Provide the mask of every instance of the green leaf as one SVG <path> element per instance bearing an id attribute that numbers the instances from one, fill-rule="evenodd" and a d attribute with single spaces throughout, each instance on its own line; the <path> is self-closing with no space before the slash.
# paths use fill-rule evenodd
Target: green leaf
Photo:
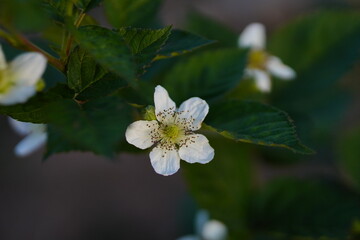
<path id="1" fill-rule="evenodd" d="M 79 18 L 81 13 L 85 13 L 92 8 L 96 7 L 103 0 L 42 0 L 42 6 L 44 10 L 47 14 L 50 19 L 54 21 L 55 24 L 49 25 L 47 31 L 47 35 L 52 34 L 51 38 L 55 40 L 56 43 L 62 41 L 62 31 L 64 31 L 68 28 L 72 28 L 74 24 Z M 82 18 L 81 25 L 94 25 L 98 22 L 91 16 L 86 14 L 87 15 L 80 17 Z M 81 11 L 75 11 L 73 4 Z M 56 35 L 58 39 L 55 39 Z"/>
<path id="2" fill-rule="evenodd" d="M 122 97 L 127 102 L 136 106 L 141 106 L 145 107 L 154 103 L 154 99 L 153 98 L 155 86 L 153 83 L 151 83 L 143 81 L 139 81 L 138 85 L 138 89 L 136 89 L 129 87 L 124 88 L 120 89 L 117 93 L 117 95 Z"/>
<path id="3" fill-rule="evenodd" d="M 102 78 L 88 86 L 87 88 L 80 92 L 76 95 L 76 99 L 81 101 L 85 101 L 105 96 L 110 95 L 127 86 L 128 86 L 127 82 L 120 77 L 115 75 L 115 74 L 110 73 L 106 73 Z"/>
<path id="4" fill-rule="evenodd" d="M 346 10 L 325 10 L 306 15 L 296 19 L 277 31 L 270 39 L 269 46 L 269 50 L 278 56 L 287 64 L 294 68 L 296 71 L 301 72 L 324 60 L 323 58 L 331 52 L 335 52 L 333 55 L 338 62 L 341 63 L 340 59 L 348 55 L 350 56 L 359 55 L 354 53 L 349 55 L 349 48 L 354 52 L 360 48 L 357 44 L 359 41 L 360 15 L 358 11 Z M 293 48 L 293 43 L 297 43 L 297 47 Z M 348 50 L 342 55 L 341 50 Z M 346 45 L 350 43 L 352 45 Z"/>
<path id="5" fill-rule="evenodd" d="M 132 52 L 136 57 L 137 63 L 142 67 L 145 65 L 150 63 L 167 40 L 170 34 L 171 30 L 171 26 L 160 29 L 149 29 L 133 28 L 129 27 L 120 29 L 120 33 L 123 37 L 125 42 L 130 48 Z"/>
<path id="6" fill-rule="evenodd" d="M 64 25 L 66 21 L 72 22 L 75 21 L 75 16 L 72 15 L 72 10 L 73 4 L 71 1 L 53 0 L 43 0 L 42 6 L 47 13 L 49 17 L 53 20 L 59 25 Z"/>
<path id="7" fill-rule="evenodd" d="M 106 15 L 109 21 L 113 26 L 117 28 L 129 26 L 140 27 L 145 27 L 151 24 L 154 20 L 162 1 L 160 0 L 104 0 L 104 7 Z"/>
<path id="8" fill-rule="evenodd" d="M 309 154 L 314 153 L 310 149 L 302 145 L 296 134 L 295 127 L 288 115 L 284 112 L 270 106 L 255 102 L 232 100 L 214 104 L 210 106 L 209 114 L 205 120 L 205 123 L 213 130 L 228 138 L 239 141 L 275 147 L 280 147 L 289 149 L 297 153 Z"/>
<path id="9" fill-rule="evenodd" d="M 290 179 L 279 179 L 268 184 L 256 194 L 251 202 L 252 206 L 249 211 L 250 221 L 250 226 L 252 230 L 258 233 L 278 235 L 283 234 L 284 238 L 273 238 L 276 239 L 335 239 L 339 240 L 348 238 L 353 221 L 360 218 L 359 196 L 333 183 L 316 181 L 305 181 Z M 290 236 L 297 236 L 298 238 L 290 238 Z"/>
<path id="10" fill-rule="evenodd" d="M 84 26 L 79 28 L 74 34 L 81 47 L 85 49 L 98 63 L 106 69 L 113 72 L 119 76 L 123 78 L 131 84 L 135 83 L 136 66 L 130 50 L 127 46 L 120 34 L 110 30 L 102 27 L 89 25 L 90 26 Z"/>
<path id="11" fill-rule="evenodd" d="M 252 186 L 252 179 L 251 179 L 253 168 L 249 159 L 250 155 L 249 150 L 244 144 L 238 143 L 227 139 L 223 139 L 221 136 L 207 135 L 210 144 L 215 150 L 215 158 L 209 163 L 204 165 L 194 164 L 183 164 L 182 166 L 190 191 L 195 198 L 200 207 L 209 211 L 212 219 L 216 219 L 222 221 L 228 227 L 231 239 L 244 239 L 245 224 L 248 202 Z"/>
<path id="12" fill-rule="evenodd" d="M 318 109 L 324 107 L 324 101 L 333 99 L 335 91 L 338 87 L 333 84 L 350 70 L 360 57 L 360 15 L 358 12 L 346 11 L 334 12 L 336 11 L 325 11 L 302 18 L 289 25 L 275 34 L 270 43 L 269 49 L 298 72 L 298 78 L 287 85 L 287 89 L 278 94 L 276 99 L 280 104 L 287 105 L 294 108 L 299 108 L 304 111 L 309 111 L 316 112 L 314 108 Z M 299 46 L 295 50 L 293 47 L 295 43 Z M 298 40 L 300 36 L 303 40 L 300 43 Z"/>
<path id="13" fill-rule="evenodd" d="M 354 185 L 354 186 L 359 192 L 360 188 L 360 150 L 359 146 L 360 140 L 360 126 L 348 132 L 343 136 L 339 139 L 338 146 L 338 158 L 337 160 L 344 171 L 345 177 L 350 180 L 350 183 Z"/>
<path id="14" fill-rule="evenodd" d="M 152 53 L 158 51 L 166 41 L 171 31 L 171 26 L 160 29 L 151 29 L 133 28 L 129 27 L 120 29 L 120 32 L 124 39 L 127 44 L 128 44 L 134 55 L 144 53 Z"/>
<path id="15" fill-rule="evenodd" d="M 65 100 L 52 105 L 49 111 L 49 116 L 51 123 L 49 130 L 49 136 L 46 157 L 59 152 L 78 151 L 91 151 L 97 154 L 108 156 L 113 156 L 120 141 L 124 139 L 126 127 L 131 123 L 130 107 L 118 97 L 112 96 L 91 101 L 80 106 L 71 100 Z"/>
<path id="16" fill-rule="evenodd" d="M 7 106 L 0 106 L 0 114 L 7 115 L 17 120 L 25 122 L 40 123 L 47 123 L 48 121 L 47 107 L 55 102 L 60 101 L 64 99 L 71 99 L 74 93 L 64 84 L 58 84 L 57 86 L 51 89 L 47 92 L 41 92 L 27 101 L 26 103 Z"/>
<path id="17" fill-rule="evenodd" d="M 47 19 L 46 12 L 42 10 L 42 0 L 25 0 L 27 1 L 19 0 L 2 0 L 0 10 L 0 20 L 1 24 L 9 28 L 9 29 L 14 28 L 21 31 L 37 31 L 43 29 L 47 24 Z"/>
<path id="18" fill-rule="evenodd" d="M 360 14 L 356 11 L 343 10 L 339 11 L 321 11 L 297 19 L 278 31 L 271 39 L 269 46 L 270 51 L 296 70 L 298 77 L 294 81 L 283 83 L 277 82 L 278 86 L 274 86 L 275 91 L 272 100 L 274 104 L 290 113 L 295 119 L 299 126 L 304 125 L 300 134 L 304 139 L 308 138 L 310 143 L 313 138 L 313 144 L 317 144 L 331 139 L 328 135 L 337 127 L 335 127 L 343 115 L 345 107 L 349 100 L 349 96 L 339 84 L 340 79 L 351 70 L 360 57 Z M 300 121 L 303 119 L 309 120 L 310 124 Z"/>
<path id="19" fill-rule="evenodd" d="M 319 237 L 315 237 L 303 236 L 305 237 L 295 235 L 293 236 L 289 236 L 288 234 L 278 233 L 273 233 L 275 234 L 257 235 L 255 236 L 254 240 L 343 240 L 341 239 L 323 236 Z"/>
<path id="20" fill-rule="evenodd" d="M 74 90 L 76 94 L 75 98 L 79 100 L 84 101 L 108 95 L 118 90 L 123 87 L 127 86 L 127 82 L 120 77 L 108 72 L 96 63 L 92 56 L 89 55 L 86 51 L 78 47 L 74 49 L 69 58 L 68 66 L 67 70 L 68 84 L 70 88 Z"/>
<path id="21" fill-rule="evenodd" d="M 103 0 L 75 0 L 75 3 L 74 1 L 75 6 L 84 12 L 85 12 L 99 5 L 102 1 Z"/>
<path id="22" fill-rule="evenodd" d="M 157 60 L 160 59 L 177 56 L 183 54 L 190 52 L 204 46 L 206 46 L 210 44 L 215 43 L 215 41 L 207 39 L 198 35 L 190 33 L 185 31 L 179 30 L 173 30 L 170 36 L 165 45 L 158 54 L 156 58 Z"/>
<path id="23" fill-rule="evenodd" d="M 229 91 L 237 85 L 242 77 L 247 58 L 247 51 L 236 49 L 227 49 L 225 50 L 210 51 L 193 56 L 175 65 L 166 75 L 163 82 L 163 86 L 169 91 L 171 97 L 178 102 L 186 100 L 187 98 L 196 96 L 208 100 L 217 98 Z"/>
<path id="24" fill-rule="evenodd" d="M 92 84 L 100 79 L 106 74 L 106 71 L 101 68 L 93 58 L 92 56 L 87 53 L 83 48 L 76 47 L 72 52 L 69 58 L 67 69 L 67 76 L 68 86 L 72 89 L 77 93 L 81 92 Z"/>
<path id="25" fill-rule="evenodd" d="M 159 79 L 161 79 L 168 69 L 172 67 L 177 61 L 178 59 L 171 57 L 174 57 L 191 52 L 201 47 L 208 46 L 206 45 L 211 44 L 215 41 L 209 40 L 204 38 L 184 31 L 178 30 L 173 30 L 170 36 L 156 57 L 154 58 L 150 69 L 149 67 L 143 75 L 141 79 L 145 81 L 149 81 L 158 82 Z M 161 61 L 165 59 L 165 61 Z"/>
<path id="26" fill-rule="evenodd" d="M 207 38 L 212 39 L 216 39 L 217 41 L 216 46 L 237 47 L 237 42 L 239 34 L 237 34 L 226 26 L 214 20 L 204 16 L 199 13 L 191 13 L 187 19 L 185 26 L 186 30 L 199 34 Z"/>

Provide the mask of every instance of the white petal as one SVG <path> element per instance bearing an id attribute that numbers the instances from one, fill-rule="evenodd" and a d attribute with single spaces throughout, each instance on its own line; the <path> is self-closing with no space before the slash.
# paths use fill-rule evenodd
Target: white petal
<path id="1" fill-rule="evenodd" d="M 183 143 L 179 150 L 179 154 L 180 158 L 190 163 L 194 163 L 196 162 L 204 164 L 209 162 L 213 159 L 214 155 L 214 150 L 210 145 L 207 138 L 204 135 L 198 134 L 187 135 L 183 140 Z"/>
<path id="2" fill-rule="evenodd" d="M 155 89 L 154 96 L 155 112 L 157 119 L 161 122 L 166 122 L 173 121 L 174 117 L 173 116 L 176 109 L 176 105 L 169 96 L 167 90 L 161 86 L 159 84 Z"/>
<path id="3" fill-rule="evenodd" d="M 227 238 L 228 232 L 227 227 L 221 222 L 216 220 L 212 220 L 208 222 L 204 226 L 202 234 L 203 239 L 210 240 L 224 240 Z"/>
<path id="4" fill-rule="evenodd" d="M 0 70 L 2 70 L 6 68 L 7 66 L 6 60 L 3 50 L 2 51 L 2 47 L 0 44 Z"/>
<path id="5" fill-rule="evenodd" d="M 178 240 L 201 240 L 200 237 L 193 235 L 188 235 L 175 239 Z"/>
<path id="6" fill-rule="evenodd" d="M 10 124 L 15 131 L 20 135 L 27 135 L 32 132 L 32 126 L 30 125 L 34 125 L 32 123 L 24 122 L 19 121 L 14 119 L 10 117 L 8 119 Z"/>
<path id="7" fill-rule="evenodd" d="M 46 142 L 47 138 L 47 134 L 45 133 L 32 133 L 26 137 L 18 143 L 14 150 L 16 155 L 20 157 L 24 157 L 30 154 L 35 151 L 39 148 Z"/>
<path id="8" fill-rule="evenodd" d="M 180 167 L 180 158 L 178 153 L 176 149 L 172 150 L 163 149 L 159 147 L 155 147 L 150 153 L 150 155 L 151 163 L 156 173 L 166 176 L 171 175 L 177 172 Z"/>
<path id="9" fill-rule="evenodd" d="M 263 49 L 265 48 L 266 40 L 266 32 L 265 27 L 263 24 L 259 23 L 251 23 L 246 27 L 240 35 L 238 41 L 238 46 L 244 48 L 249 48 L 258 50 Z"/>
<path id="10" fill-rule="evenodd" d="M 128 127 L 125 134 L 127 142 L 141 149 L 145 149 L 151 147 L 159 138 L 158 130 L 159 126 L 158 122 L 156 120 L 150 121 L 146 121 L 140 120 L 142 121 L 137 121 L 128 126 Z"/>
<path id="11" fill-rule="evenodd" d="M 4 94 L 0 94 L 0 104 L 3 105 L 11 105 L 25 102 L 30 98 L 36 94 L 36 87 L 34 86 L 14 86 L 14 87 Z"/>
<path id="12" fill-rule="evenodd" d="M 42 54 L 34 52 L 27 52 L 29 53 L 24 53 L 18 56 L 10 63 L 9 68 L 10 72 L 13 74 L 14 80 L 17 84 L 27 85 L 28 86 L 32 86 L 36 84 L 40 79 L 46 68 L 46 58 Z"/>
<path id="13" fill-rule="evenodd" d="M 294 70 L 288 66 L 286 65 L 277 57 L 272 56 L 271 58 L 270 56 L 266 64 L 268 71 L 273 75 L 281 79 L 288 80 L 294 79 L 296 76 L 296 74 Z"/>
<path id="14" fill-rule="evenodd" d="M 209 111 L 209 106 L 206 102 L 206 101 L 201 99 L 197 97 L 194 97 L 189 99 L 182 103 L 178 110 L 177 122 L 180 124 L 183 122 L 188 122 L 188 128 L 190 130 L 197 130 L 201 128 L 201 124 L 205 118 Z M 189 122 L 192 118 L 194 122 Z"/>
<path id="15" fill-rule="evenodd" d="M 195 220 L 195 226 L 197 236 L 202 234 L 202 231 L 205 225 L 209 220 L 209 215 L 208 211 L 204 210 L 199 210 L 196 215 Z"/>
<path id="16" fill-rule="evenodd" d="M 271 90 L 271 80 L 269 75 L 265 72 L 261 70 L 253 69 L 246 71 L 248 76 L 250 76 L 254 78 L 255 82 L 256 85 L 259 90 L 263 92 L 270 92 Z"/>
<path id="17" fill-rule="evenodd" d="M 45 124 L 31 124 L 32 132 L 35 133 L 46 133 L 46 131 L 47 125 Z"/>

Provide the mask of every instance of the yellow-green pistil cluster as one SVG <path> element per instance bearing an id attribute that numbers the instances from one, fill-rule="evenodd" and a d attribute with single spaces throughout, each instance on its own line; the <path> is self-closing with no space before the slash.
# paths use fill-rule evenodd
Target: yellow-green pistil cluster
<path id="1" fill-rule="evenodd" d="M 11 77 L 6 69 L 2 69 L 4 70 L 0 70 L 0 94 L 6 93 L 15 85 L 11 80 L 10 81 Z"/>
<path id="2" fill-rule="evenodd" d="M 260 69 L 265 70 L 266 68 L 266 63 L 268 59 L 268 55 L 265 51 L 259 50 L 252 50 L 249 55 L 249 60 L 248 67 L 254 69 Z"/>
<path id="3" fill-rule="evenodd" d="M 190 117 L 189 119 L 180 118 L 179 115 L 182 112 L 175 112 L 171 122 L 158 122 L 157 117 L 164 120 L 166 115 L 169 114 L 168 110 L 155 114 L 155 108 L 152 106 L 148 106 L 144 112 L 144 118 L 149 121 L 157 121 L 158 126 L 154 129 L 150 131 L 151 139 L 154 144 L 158 144 L 162 149 L 170 150 L 177 149 L 182 146 L 188 147 L 188 143 L 192 142 L 195 137 L 189 135 L 193 134 L 192 129 L 192 125 L 195 119 Z M 156 125 L 150 122 L 146 124 L 148 128 L 152 128 Z"/>
<path id="4" fill-rule="evenodd" d="M 161 130 L 163 140 L 167 142 L 177 143 L 180 139 L 182 137 L 185 135 L 185 130 L 179 126 L 175 124 L 169 124 L 161 127 L 160 132 Z"/>
<path id="5" fill-rule="evenodd" d="M 165 150 L 166 155 L 167 151 L 176 150 L 184 146 L 184 147 L 188 147 L 190 143 L 195 143 L 195 138 L 196 138 L 191 130 L 192 129 L 187 129 L 186 126 L 180 123 L 170 123 L 166 124 L 160 123 L 160 125 L 157 131 L 158 131 L 159 135 L 154 132 L 151 133 L 155 135 L 154 139 L 161 139 L 156 142 L 161 148 Z"/>

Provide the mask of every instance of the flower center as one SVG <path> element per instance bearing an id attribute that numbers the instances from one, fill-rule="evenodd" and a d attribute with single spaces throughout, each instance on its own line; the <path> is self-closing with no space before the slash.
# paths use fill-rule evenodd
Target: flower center
<path id="1" fill-rule="evenodd" d="M 46 85 L 44 80 L 43 79 L 39 79 L 35 86 L 37 91 L 39 92 L 43 90 L 44 89 Z"/>
<path id="2" fill-rule="evenodd" d="M 5 69 L 4 70 L 0 70 L 0 94 L 3 94 L 7 92 L 13 87 L 13 83 L 9 80 L 9 78 Z"/>
<path id="3" fill-rule="evenodd" d="M 265 51 L 257 50 L 253 50 L 255 51 L 251 51 L 249 57 L 249 68 L 261 69 L 265 69 L 265 64 L 268 57 L 268 55 Z"/>
<path id="4" fill-rule="evenodd" d="M 167 124 L 169 125 L 165 125 L 161 130 L 163 137 L 164 140 L 170 142 L 176 143 L 179 138 L 180 137 L 184 135 L 184 129 L 183 129 L 179 126 L 175 124 Z"/>

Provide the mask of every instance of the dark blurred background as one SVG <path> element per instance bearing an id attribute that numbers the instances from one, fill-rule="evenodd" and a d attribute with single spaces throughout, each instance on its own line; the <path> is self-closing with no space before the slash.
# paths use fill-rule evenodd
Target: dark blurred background
<path id="1" fill-rule="evenodd" d="M 26 158 L 16 158 L 11 150 L 21 138 L 9 128 L 6 117 L 0 116 L 0 132 L 0 240 L 7 240 L 98 240 L 102 239 L 163 240 L 171 240 L 188 233 L 192 223 L 192 216 L 195 206 L 189 195 L 181 170 L 173 176 L 165 177 L 156 174 L 151 167 L 148 154 L 138 155 L 122 154 L 112 161 L 86 153 L 59 154 L 42 163 L 43 149 Z M 355 7 L 360 7 L 360 1 L 356 0 L 340 1 L 328 0 L 197 0 L 165 0 L 160 17 L 165 24 L 172 24 L 177 27 L 181 27 L 188 12 L 195 10 L 226 25 L 238 33 L 250 22 L 258 21 L 264 23 L 270 31 L 296 16 L 324 7 L 351 4 Z M 359 104 L 351 107 L 347 114 L 344 125 L 360 117 Z M 265 175 L 288 174 L 294 170 L 285 169 L 275 173 L 266 172 Z M 101 20 L 101 10 L 95 8 L 92 14 Z M 333 174 L 331 170 L 310 168 L 314 171 L 322 171 L 326 174 Z"/>

